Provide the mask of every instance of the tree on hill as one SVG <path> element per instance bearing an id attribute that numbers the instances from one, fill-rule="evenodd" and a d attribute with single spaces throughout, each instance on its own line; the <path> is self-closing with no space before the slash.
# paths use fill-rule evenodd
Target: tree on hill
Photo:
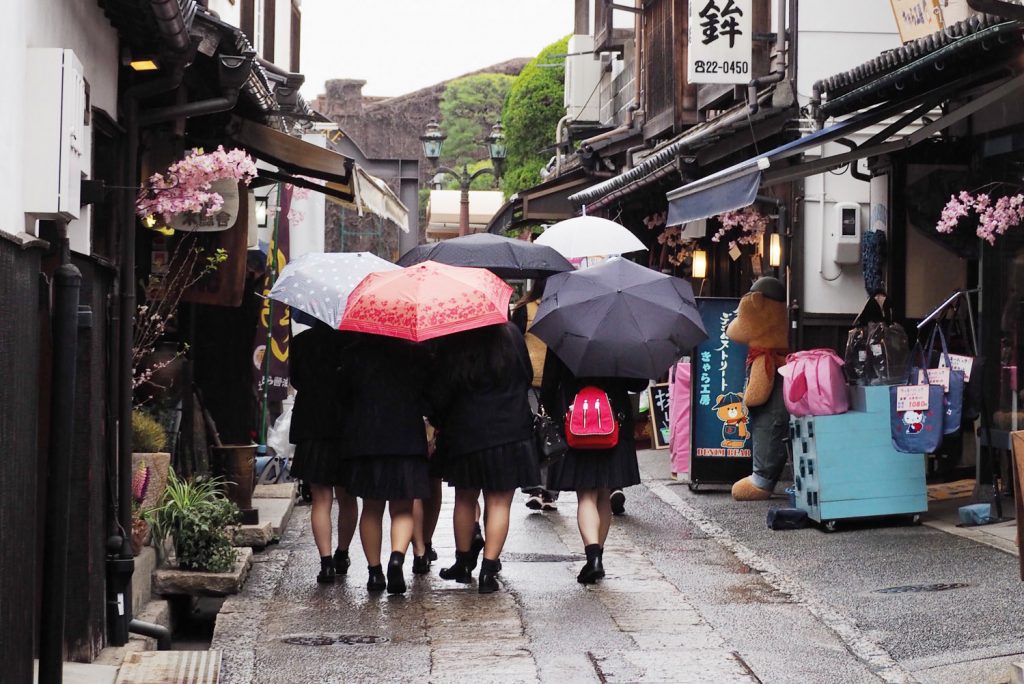
<path id="1" fill-rule="evenodd" d="M 486 147 L 482 144 L 494 124 L 501 117 L 502 107 L 514 77 L 504 74 L 486 73 L 461 77 L 447 83 L 440 103 L 441 127 L 447 136 L 442 153 L 442 163 L 454 168 L 488 158 Z"/>
<path id="2" fill-rule="evenodd" d="M 536 58 L 529 62 L 511 84 L 502 113 L 502 120 L 508 148 L 503 187 L 506 197 L 540 182 L 540 171 L 551 155 L 539 152 L 555 143 L 555 126 L 565 114 L 564 99 L 564 62 L 568 41 L 567 36 L 543 49 Z M 561 64 L 555 68 L 551 64 Z"/>

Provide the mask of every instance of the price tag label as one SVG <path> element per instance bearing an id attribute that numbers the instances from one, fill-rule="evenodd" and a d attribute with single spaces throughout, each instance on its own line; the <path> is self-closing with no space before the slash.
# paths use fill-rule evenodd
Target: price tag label
<path id="1" fill-rule="evenodd" d="M 927 369 L 927 384 L 943 385 L 944 393 L 949 392 L 949 368 L 941 367 L 943 368 Z M 925 371 L 919 370 L 919 383 L 925 383 Z"/>
<path id="2" fill-rule="evenodd" d="M 738 246 L 734 245 L 729 249 L 729 254 L 732 260 L 735 261 L 739 259 L 742 253 Z"/>
<path id="3" fill-rule="evenodd" d="M 953 370 L 958 370 L 964 372 L 964 381 L 969 383 L 974 361 L 974 357 L 955 354 L 949 354 L 950 364 Z M 939 362 L 940 368 L 946 366 L 945 355 L 940 355 L 940 360 Z"/>
<path id="4" fill-rule="evenodd" d="M 913 411 L 927 411 L 929 404 L 929 385 L 905 385 L 897 387 L 896 408 L 896 412 Z"/>

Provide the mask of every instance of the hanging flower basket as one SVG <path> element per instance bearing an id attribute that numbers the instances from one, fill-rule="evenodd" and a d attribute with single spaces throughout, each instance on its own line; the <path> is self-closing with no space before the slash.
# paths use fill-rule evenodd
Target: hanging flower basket
<path id="1" fill-rule="evenodd" d="M 978 223 L 975 234 L 991 245 L 995 244 L 996 237 L 1002 235 L 1010 228 L 1024 223 L 1024 194 L 1005 195 L 994 200 L 989 194 L 963 191 L 952 196 L 942 211 L 940 219 L 935 228 L 938 233 L 951 234 L 963 218 L 969 217 L 972 213 L 976 215 Z"/>
<path id="2" fill-rule="evenodd" d="M 257 173 L 256 164 L 250 156 L 240 149 L 225 150 L 221 145 L 214 152 L 206 153 L 200 148 L 194 148 L 181 160 L 171 165 L 164 174 L 153 174 L 138 195 L 136 206 L 138 217 L 151 226 L 158 221 L 177 226 L 184 230 L 222 230 L 228 227 L 228 215 L 237 215 L 238 200 L 237 189 L 238 181 L 248 185 Z M 226 200 L 226 195 L 234 204 L 234 211 Z"/>
<path id="3" fill-rule="evenodd" d="M 768 217 L 764 215 L 753 206 L 749 206 L 740 210 L 721 213 L 715 217 L 720 222 L 721 226 L 717 232 L 710 238 L 712 242 L 719 242 L 724 238 L 729 238 L 729 245 L 730 249 L 746 244 L 753 245 L 759 244 L 768 224 Z"/>

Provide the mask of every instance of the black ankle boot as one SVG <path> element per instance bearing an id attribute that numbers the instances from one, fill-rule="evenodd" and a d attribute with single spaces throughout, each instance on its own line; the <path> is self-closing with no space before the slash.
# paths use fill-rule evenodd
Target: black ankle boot
<path id="1" fill-rule="evenodd" d="M 438 556 L 432 544 L 426 544 L 426 557 L 430 562 L 434 562 L 438 560 Z"/>
<path id="2" fill-rule="evenodd" d="M 586 545 L 585 550 L 587 561 L 581 570 L 577 578 L 578 582 L 584 584 L 593 584 L 599 579 L 603 578 L 605 574 L 600 553 L 601 549 L 600 545 L 596 544 Z"/>
<path id="3" fill-rule="evenodd" d="M 369 578 L 367 584 L 367 589 L 372 592 L 383 591 L 387 585 L 383 570 L 381 565 L 374 566 L 368 566 Z"/>
<path id="4" fill-rule="evenodd" d="M 468 583 L 472 580 L 471 569 L 469 566 L 469 553 L 457 551 L 455 561 L 452 566 L 441 570 L 439 574 L 442 579 L 451 580 L 461 583 Z"/>
<path id="5" fill-rule="evenodd" d="M 333 555 L 333 559 L 336 572 L 339 575 L 345 575 L 351 564 L 348 549 L 337 548 Z"/>
<path id="6" fill-rule="evenodd" d="M 480 525 L 476 524 L 474 528 L 474 535 L 471 544 L 470 550 L 467 556 L 469 562 L 468 566 L 470 571 L 474 570 L 477 567 L 479 556 L 485 545 L 485 542 Z"/>
<path id="7" fill-rule="evenodd" d="M 405 593 L 407 588 L 404 576 L 403 568 L 405 555 L 399 552 L 392 552 L 388 565 L 387 574 L 387 592 L 390 594 L 401 594 Z"/>
<path id="8" fill-rule="evenodd" d="M 496 578 L 497 573 L 500 571 L 500 563 L 497 559 L 491 560 L 485 557 L 482 561 L 481 568 L 478 579 L 478 590 L 480 594 L 486 594 L 493 593 L 499 590 L 500 586 Z"/>
<path id="9" fill-rule="evenodd" d="M 320 558 L 321 564 L 320 571 L 317 577 L 317 582 L 323 584 L 335 583 L 336 571 L 334 560 L 331 556 L 323 556 Z"/>
<path id="10" fill-rule="evenodd" d="M 412 574 L 421 575 L 429 573 L 431 562 L 428 555 L 426 553 L 421 556 L 414 555 L 412 566 Z"/>

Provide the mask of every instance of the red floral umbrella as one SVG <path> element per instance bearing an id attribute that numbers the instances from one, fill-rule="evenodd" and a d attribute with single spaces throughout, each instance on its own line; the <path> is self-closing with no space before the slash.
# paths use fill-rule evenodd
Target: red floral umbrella
<path id="1" fill-rule="evenodd" d="M 451 266 L 429 261 L 397 271 L 370 273 L 351 293 L 339 329 L 396 337 L 419 342 L 454 333 L 506 322 L 512 288 L 492 273 L 484 269 Z"/>

